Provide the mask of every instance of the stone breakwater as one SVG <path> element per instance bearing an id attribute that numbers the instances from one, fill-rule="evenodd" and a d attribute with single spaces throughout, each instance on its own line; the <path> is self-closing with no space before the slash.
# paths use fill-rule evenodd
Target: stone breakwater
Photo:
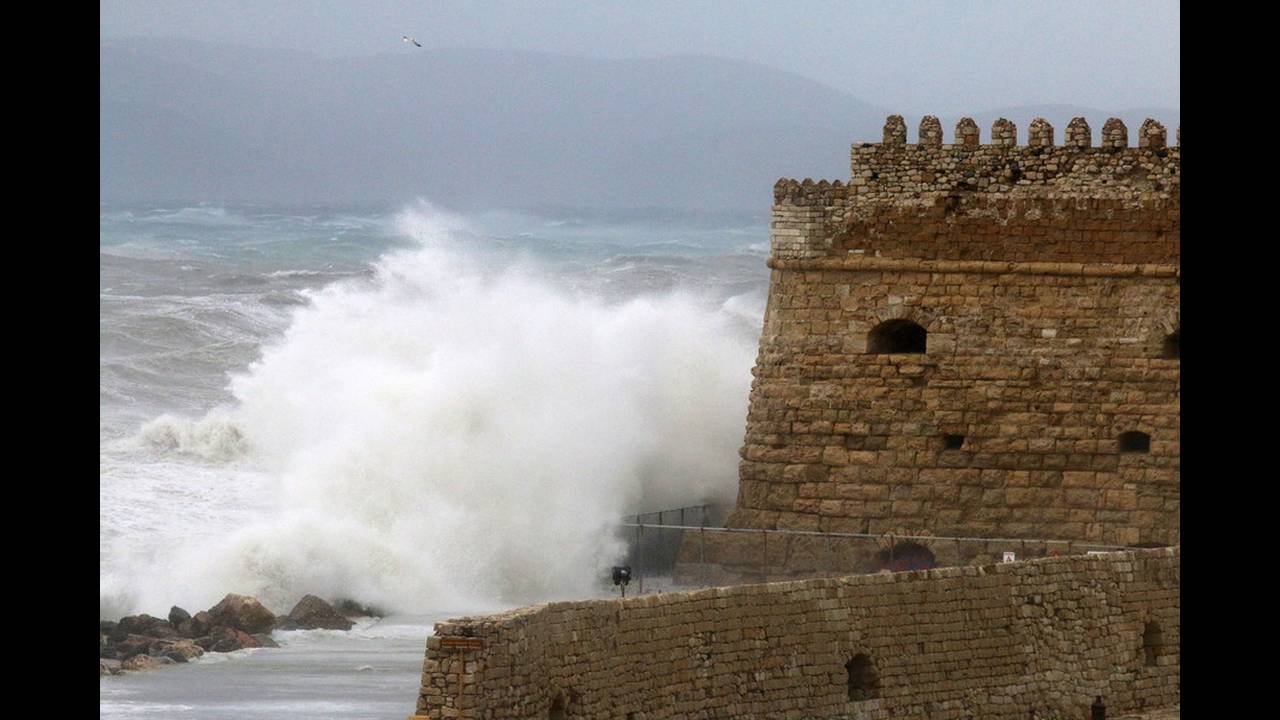
<path id="1" fill-rule="evenodd" d="M 934 720 L 1025 720 L 1029 717 L 1087 717 L 1094 699 L 1102 695 L 1111 716 L 1173 705 L 1179 699 L 1180 553 L 1177 547 L 878 575 L 727 587 L 614 600 L 553 603 L 490 616 L 460 618 L 437 624 L 428 644 L 417 714 L 434 718 L 683 718 L 928 717 Z"/>
<path id="2" fill-rule="evenodd" d="M 277 630 L 327 629 L 348 630 L 354 625 L 349 617 L 373 615 L 374 611 L 349 601 L 339 602 L 337 609 L 322 599 L 312 595 L 303 597 L 287 615 L 278 616 L 254 598 L 230 593 L 224 599 L 210 609 L 192 614 L 175 605 L 165 619 L 143 614 L 125 617 L 118 621 L 100 621 L 100 675 L 114 675 L 126 671 L 149 669 L 159 665 L 190 662 L 208 652 L 230 652 L 246 648 L 279 647 L 270 634 Z"/>

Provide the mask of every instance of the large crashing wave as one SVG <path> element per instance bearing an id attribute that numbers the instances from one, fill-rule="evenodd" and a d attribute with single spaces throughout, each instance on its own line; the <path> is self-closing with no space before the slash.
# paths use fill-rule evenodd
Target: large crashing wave
<path id="1" fill-rule="evenodd" d="M 590 593 L 623 550 L 612 526 L 623 512 L 733 497 L 760 311 L 759 302 L 714 303 L 693 293 L 671 293 L 612 303 L 562 290 L 535 268 L 519 265 L 488 272 L 470 260 L 456 221 L 423 206 L 400 213 L 398 227 L 421 244 L 380 258 L 373 281 L 340 282 L 313 293 L 281 341 L 264 349 L 261 359 L 231 381 L 236 407 L 193 430 L 174 430 L 171 418 L 146 430 L 148 442 L 219 458 L 226 448 L 244 448 L 245 459 L 272 479 L 276 510 L 227 536 L 173 550 L 163 570 L 153 564 L 128 582 L 138 605 L 164 607 L 178 599 L 202 607 L 228 592 L 252 593 L 281 609 L 305 593 L 354 597 L 407 613 L 442 608 L 475 608 Z"/>

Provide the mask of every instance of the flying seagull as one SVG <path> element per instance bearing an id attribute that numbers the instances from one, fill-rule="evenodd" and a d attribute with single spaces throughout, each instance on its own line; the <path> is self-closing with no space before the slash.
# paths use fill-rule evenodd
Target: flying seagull
<path id="1" fill-rule="evenodd" d="M 408 36 L 402 36 L 403 42 L 411 43 L 419 48 L 423 46 L 415 39 Z"/>

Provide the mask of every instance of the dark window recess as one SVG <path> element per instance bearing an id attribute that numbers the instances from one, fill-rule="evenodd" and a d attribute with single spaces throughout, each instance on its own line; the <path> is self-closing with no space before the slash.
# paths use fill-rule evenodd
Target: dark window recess
<path id="1" fill-rule="evenodd" d="M 850 701 L 864 701 L 879 697 L 878 677 L 875 667 L 869 655 L 865 654 L 859 654 L 851 659 L 845 666 L 848 677 L 848 697 Z"/>
<path id="2" fill-rule="evenodd" d="M 1148 453 L 1150 450 L 1150 437 L 1148 434 L 1136 431 L 1131 431 L 1120 434 L 1118 442 L 1119 446 L 1119 451 L 1123 453 Z"/>
<path id="3" fill-rule="evenodd" d="M 566 720 L 567 718 L 564 695 L 559 695 L 554 700 L 550 708 L 548 716 L 548 720 Z"/>
<path id="4" fill-rule="evenodd" d="M 1158 623 L 1153 621 L 1145 624 L 1144 630 L 1142 638 L 1143 646 L 1144 662 L 1146 666 L 1156 666 L 1157 662 L 1162 650 L 1162 634 L 1161 629 Z"/>
<path id="5" fill-rule="evenodd" d="M 902 354 L 926 352 L 927 331 L 921 326 L 908 320 L 897 319 L 883 322 L 868 333 L 867 352 L 870 354 Z"/>
<path id="6" fill-rule="evenodd" d="M 1165 338 L 1163 344 L 1162 357 L 1168 359 L 1180 359 L 1180 327 Z"/>
<path id="7" fill-rule="evenodd" d="M 881 550 L 876 556 L 876 570 L 888 570 L 892 572 L 900 572 L 931 569 L 937 566 L 936 557 L 929 548 L 915 542 L 905 541 L 897 544 L 889 549 Z"/>
<path id="8" fill-rule="evenodd" d="M 957 450 L 962 448 L 965 439 L 965 435 L 955 434 L 943 434 L 943 441 L 944 449 L 951 450 Z"/>

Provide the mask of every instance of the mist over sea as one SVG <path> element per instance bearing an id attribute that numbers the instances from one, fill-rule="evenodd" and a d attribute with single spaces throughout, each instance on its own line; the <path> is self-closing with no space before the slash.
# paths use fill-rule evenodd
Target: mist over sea
<path id="1" fill-rule="evenodd" d="M 767 290 L 767 218 L 652 213 L 490 212 L 455 215 L 421 202 L 387 211 L 205 206 L 100 208 L 100 614 L 105 620 L 140 611 L 163 617 L 171 605 L 204 610 L 228 592 L 252 594 L 280 613 L 304 594 L 353 598 L 388 609 L 391 618 L 345 633 L 287 633 L 282 650 L 234 652 L 226 659 L 102 680 L 103 717 L 150 711 L 199 717 L 265 717 L 317 711 L 328 717 L 392 717 L 410 712 L 429 624 L 450 615 L 605 592 L 604 573 L 623 551 L 612 525 L 622 513 L 733 498 L 750 381 Z M 219 680 L 247 687 L 253 701 L 232 706 L 214 690 Z M 297 673 L 329 674 L 330 690 L 320 692 Z M 381 679 L 336 682 L 358 668 Z"/>

